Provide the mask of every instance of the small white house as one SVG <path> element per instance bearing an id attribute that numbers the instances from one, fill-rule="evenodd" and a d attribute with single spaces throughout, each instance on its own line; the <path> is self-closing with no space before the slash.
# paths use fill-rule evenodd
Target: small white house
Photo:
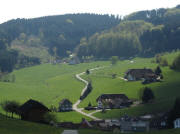
<path id="1" fill-rule="evenodd" d="M 180 118 L 176 118 L 178 119 L 174 120 L 174 128 L 180 128 Z"/>

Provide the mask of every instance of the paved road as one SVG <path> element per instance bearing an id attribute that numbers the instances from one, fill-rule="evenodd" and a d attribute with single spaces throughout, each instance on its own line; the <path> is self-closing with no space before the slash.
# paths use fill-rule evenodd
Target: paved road
<path id="1" fill-rule="evenodd" d="M 78 131 L 76 130 L 64 130 L 62 134 L 78 134 Z"/>
<path id="2" fill-rule="evenodd" d="M 82 100 L 78 99 L 80 100 L 76 100 L 78 101 L 74 104 L 73 105 L 73 110 L 75 110 L 77 112 L 81 113 L 81 114 L 86 116 L 94 120 L 102 120 L 98 118 L 91 115 L 93 114 L 89 113 L 91 114 L 88 114 L 84 112 L 83 112 L 81 108 L 78 108 L 78 106 Z M 76 78 L 86 84 L 81 93 L 82 96 L 83 94 L 86 90 L 87 89 L 88 81 L 85 80 L 80 77 L 80 76 L 85 74 L 85 72 L 81 72 L 83 73 L 76 74 Z M 100 69 L 105 68 L 105 66 L 101 67 L 99 67 L 91 69 L 89 70 L 92 71 Z"/>

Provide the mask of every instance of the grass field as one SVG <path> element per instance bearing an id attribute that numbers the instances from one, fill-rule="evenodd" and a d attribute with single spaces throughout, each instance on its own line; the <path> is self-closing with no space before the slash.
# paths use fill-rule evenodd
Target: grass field
<path id="1" fill-rule="evenodd" d="M 169 69 L 169 67 L 161 67 L 163 74 L 164 78 L 162 82 L 153 83 L 144 85 L 140 83 L 142 82 L 141 81 L 129 82 L 123 80 L 118 77 L 124 77 L 124 72 L 131 68 L 145 68 L 143 67 L 155 69 L 158 65 L 156 63 L 152 63 L 153 58 L 135 58 L 137 59 L 133 59 L 134 63 L 132 63 L 128 60 L 124 61 L 120 61 L 117 65 L 106 68 L 102 70 L 98 70 L 89 75 L 84 75 L 83 77 L 88 80 L 91 80 L 92 82 L 93 89 L 91 93 L 80 105 L 80 107 L 86 107 L 90 101 L 92 105 L 97 105 L 96 100 L 97 97 L 103 93 L 122 93 L 126 94 L 129 98 L 134 99 L 139 99 L 139 91 L 141 88 L 146 86 L 151 87 L 155 94 L 155 99 L 154 103 L 146 105 L 142 105 L 135 107 L 130 108 L 107 111 L 106 113 L 95 113 L 94 115 L 101 118 L 112 118 L 119 117 L 124 114 L 126 113 L 132 115 L 140 115 L 144 114 L 149 113 L 163 112 L 170 109 L 172 107 L 175 98 L 180 96 L 180 72 L 172 71 L 174 70 Z M 169 63 L 171 64 L 174 58 L 179 52 L 176 53 L 166 54 L 162 57 L 166 57 Z M 114 73 L 118 74 L 116 79 L 112 79 L 112 74 Z"/>
<path id="2" fill-rule="evenodd" d="M 7 100 L 15 100 L 21 103 L 23 103 L 29 99 L 34 99 L 39 101 L 49 107 L 52 105 L 58 107 L 58 104 L 62 99 L 67 98 L 74 103 L 75 101 L 79 99 L 81 91 L 84 86 L 83 83 L 75 79 L 75 74 L 85 71 L 87 69 L 93 68 L 99 66 L 107 66 L 106 68 L 99 70 L 95 70 L 92 74 L 81 76 L 84 78 L 92 81 L 93 90 L 88 96 L 80 105 L 80 107 L 86 107 L 90 101 L 94 105 L 96 105 L 96 98 L 103 93 L 122 93 L 126 94 L 129 98 L 134 99 L 139 99 L 138 93 L 140 88 L 144 87 L 140 81 L 132 82 L 127 82 L 119 78 L 124 76 L 124 72 L 131 68 L 144 68 L 144 67 L 153 69 L 157 67 L 157 64 L 152 62 L 153 58 L 135 58 L 133 63 L 130 62 L 130 60 L 119 61 L 117 65 L 111 66 L 109 61 L 99 62 L 86 63 L 75 65 L 70 65 L 64 64 L 58 65 L 44 64 L 37 66 L 16 70 L 11 74 L 15 74 L 17 80 L 13 83 L 0 82 L 0 88 L 1 92 L 0 97 L 0 102 Z M 180 96 L 180 72 L 176 72 L 171 70 L 167 67 L 161 67 L 164 77 L 163 82 L 154 83 L 145 85 L 152 88 L 155 94 L 156 98 L 154 104 L 143 105 L 131 108 L 125 109 L 116 110 L 108 111 L 104 114 L 100 113 L 96 113 L 95 116 L 103 118 L 111 118 L 118 117 L 123 114 L 126 113 L 133 115 L 138 115 L 146 113 L 153 112 L 161 111 L 169 109 L 172 105 L 176 96 Z M 70 112 L 68 113 L 58 113 L 57 116 L 60 121 L 71 121 L 76 122 L 80 121 L 83 116 L 75 112 Z M 176 53 L 166 54 L 164 55 L 167 59 L 170 64 L 178 53 L 177 51 Z M 117 78 L 112 79 L 112 74 L 117 73 Z M 1 109 L 0 107 L 0 112 L 4 112 Z"/>
<path id="3" fill-rule="evenodd" d="M 39 124 L 35 123 L 28 122 L 15 119 L 8 119 L 1 115 L 0 116 L 0 134 L 61 134 L 63 130 L 63 129 L 53 127 L 46 125 Z"/>
<path id="4" fill-rule="evenodd" d="M 75 79 L 75 74 L 84 71 L 89 68 L 93 68 L 97 66 L 98 65 L 100 65 L 109 64 L 105 62 L 96 62 L 94 63 L 87 63 L 76 65 L 72 65 L 74 66 L 64 64 L 60 65 L 43 64 L 38 66 L 31 67 L 18 70 L 16 70 L 12 73 L 16 75 L 16 80 L 14 83 L 0 82 L 0 92 L 1 90 L 0 98 L 0 102 L 2 102 L 6 100 L 15 100 L 21 103 L 23 103 L 29 99 L 34 99 L 39 101 L 49 107 L 52 105 L 58 107 L 58 104 L 62 99 L 67 98 L 71 101 L 74 102 L 78 100 L 80 96 L 81 91 L 84 86 L 84 84 L 79 81 Z M 83 116 L 77 113 L 73 112 L 71 114 L 75 116 L 70 116 L 69 121 L 72 121 L 77 122 L 77 120 L 81 120 L 81 118 L 85 116 Z M 60 112 L 57 116 L 62 118 L 66 118 L 66 122 L 67 120 L 66 116 L 64 117 Z M 4 112 L 1 109 L 0 107 L 0 112 Z"/>
<path id="5" fill-rule="evenodd" d="M 80 123 L 82 120 L 82 118 L 86 118 L 87 120 L 91 120 L 91 119 L 83 115 L 81 115 L 81 114 L 74 111 L 70 112 L 60 112 L 56 114 L 57 118 L 57 121 L 60 122 L 68 122 L 72 121 L 74 123 Z"/>
<path id="6" fill-rule="evenodd" d="M 83 83 L 75 79 L 75 74 L 85 71 L 87 69 L 93 68 L 99 66 L 108 66 L 101 70 L 92 71 L 94 72 L 89 75 L 84 75 L 83 78 L 87 79 L 92 81 L 93 90 L 88 96 L 80 105 L 80 107 L 85 107 L 90 102 L 94 105 L 96 105 L 96 99 L 100 94 L 105 93 L 125 93 L 129 98 L 134 99 L 139 99 L 138 92 L 140 88 L 144 87 L 140 81 L 134 82 L 127 82 L 119 78 L 124 76 L 125 71 L 130 68 L 154 68 L 158 65 L 152 62 L 153 58 L 133 58 L 134 63 L 132 63 L 128 60 L 123 61 L 119 61 L 117 65 L 111 67 L 109 61 L 104 62 L 100 62 L 86 63 L 72 66 L 63 64 L 64 65 L 58 65 L 44 64 L 37 66 L 16 70 L 12 73 L 16 75 L 16 80 L 14 83 L 10 83 L 0 82 L 0 88 L 1 92 L 0 97 L 0 102 L 7 100 L 15 100 L 21 103 L 23 103 L 31 98 L 39 101 L 43 103 L 49 107 L 53 105 L 57 107 L 61 99 L 67 98 L 73 102 L 74 102 L 79 98 L 81 91 L 84 86 Z M 154 103 L 125 109 L 119 109 L 108 111 L 104 114 L 100 113 L 96 113 L 95 116 L 102 118 L 112 118 L 119 117 L 125 113 L 132 115 L 140 115 L 146 113 L 156 112 L 160 112 L 169 109 L 172 105 L 174 101 L 175 97 L 180 96 L 180 72 L 176 72 L 171 70 L 167 67 L 161 67 L 164 77 L 163 82 L 149 84 L 145 86 L 152 87 L 156 97 Z M 6 119 L 0 114 L 0 132 L 4 134 L 60 134 L 62 130 L 45 125 L 41 125 L 33 123 L 26 122 L 14 119 Z M 68 121 L 79 122 L 85 117 L 76 112 L 69 112 L 65 113 L 56 113 L 58 121 Z M 148 133 L 150 134 L 180 134 L 179 129 L 171 129 L 173 130 L 155 131 Z M 80 128 L 79 133 L 82 134 L 109 134 L 113 132 L 104 132 L 96 130 L 81 130 Z M 164 55 L 167 59 L 169 63 L 172 63 L 173 58 L 179 53 L 173 53 Z M 117 73 L 117 78 L 112 79 L 112 74 Z M 3 113 L 2 109 L 0 107 L 0 112 Z"/>
<path id="7" fill-rule="evenodd" d="M 57 128 L 46 125 L 34 123 L 23 121 L 15 119 L 8 119 L 1 115 L 0 116 L 0 133 L 3 134 L 60 134 L 64 131 L 63 130 L 62 128 Z M 82 129 L 78 130 L 79 134 L 111 134 L 114 132 L 108 132 L 97 130 L 85 129 Z M 148 134 L 178 134 L 180 133 L 180 129 L 168 129 L 170 130 L 166 130 L 156 131 L 148 132 Z M 134 133 L 137 134 L 147 134 L 145 133 Z"/>

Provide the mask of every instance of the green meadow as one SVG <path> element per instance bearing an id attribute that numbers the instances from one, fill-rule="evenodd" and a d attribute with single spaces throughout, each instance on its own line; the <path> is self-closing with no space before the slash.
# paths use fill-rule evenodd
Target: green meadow
<path id="1" fill-rule="evenodd" d="M 170 109 L 172 106 L 176 97 L 180 96 L 180 72 L 173 71 L 167 67 L 161 67 L 163 74 L 164 78 L 162 82 L 153 83 L 145 85 L 141 85 L 141 81 L 131 82 L 124 81 L 120 77 L 124 77 L 124 72 L 131 68 L 150 68 L 155 69 L 157 66 L 157 64 L 153 62 L 154 58 L 134 58 L 136 59 L 120 61 L 115 65 L 110 65 L 109 61 L 94 62 L 90 63 L 85 63 L 77 65 L 70 65 L 64 64 L 58 65 L 44 64 L 37 66 L 30 67 L 18 70 L 16 70 L 12 73 L 16 76 L 15 83 L 7 82 L 0 82 L 0 88 L 1 92 L 0 97 L 0 102 L 7 100 L 15 100 L 21 103 L 21 104 L 31 98 L 39 101 L 49 107 L 52 105 L 58 107 L 58 104 L 62 99 L 67 98 L 73 102 L 79 99 L 84 84 L 75 78 L 75 74 L 85 71 L 87 69 L 94 68 L 98 66 L 106 66 L 105 68 L 98 70 L 93 71 L 91 74 L 82 76 L 83 78 L 92 81 L 93 90 L 92 91 L 85 100 L 83 100 L 79 107 L 83 107 L 87 106 L 90 101 L 92 105 L 96 105 L 96 98 L 100 95 L 104 93 L 124 93 L 130 98 L 135 100 L 139 100 L 139 89 L 145 86 L 151 87 L 155 94 L 155 99 L 153 103 L 145 105 L 140 105 L 133 107 L 122 109 L 116 109 L 108 111 L 104 113 L 99 112 L 94 114 L 96 116 L 100 118 L 112 118 L 119 117 L 126 113 L 130 115 L 140 115 L 150 113 L 162 112 Z M 6 119 L 4 116 L 0 115 L 0 132 L 6 134 L 52 134 L 59 134 L 64 130 L 51 127 L 46 125 L 42 125 L 34 123 L 27 122 L 15 119 Z M 73 111 L 74 112 L 58 113 L 56 114 L 58 121 L 65 121 L 80 122 L 82 118 L 90 119 L 78 113 Z M 88 130 L 80 129 L 79 132 L 81 134 L 109 134 L 113 132 L 104 132 L 96 130 Z M 151 134 L 172 134 L 179 134 L 179 129 L 174 129 L 173 130 L 155 131 L 149 133 Z M 178 52 L 175 53 L 167 53 L 163 56 L 167 58 L 167 61 L 171 64 L 175 56 L 177 56 Z M 112 78 L 112 74 L 117 74 L 117 77 L 114 79 Z M 3 110 L 0 108 L 1 113 L 5 114 Z M 138 134 L 144 134 L 143 132 Z"/>
<path id="2" fill-rule="evenodd" d="M 30 122 L 23 121 L 15 119 L 5 118 L 4 116 L 0 115 L 0 133 L 3 134 L 61 134 L 63 130 L 64 129 L 52 127 L 48 125 L 39 124 Z"/>
<path id="3" fill-rule="evenodd" d="M 0 133 L 5 134 L 60 134 L 62 133 L 64 129 L 60 128 L 53 127 L 48 125 L 39 124 L 30 122 L 23 121 L 15 119 L 5 118 L 4 116 L 0 115 Z M 114 132 L 110 131 L 104 131 L 89 129 L 80 129 L 78 130 L 79 134 L 111 134 Z M 147 133 L 149 134 L 178 134 L 180 133 L 180 129 L 168 129 L 167 130 L 153 131 Z M 147 134 L 145 133 L 135 133 L 138 134 Z"/>
<path id="4" fill-rule="evenodd" d="M 120 77 L 123 77 L 125 72 L 129 69 L 134 68 L 150 68 L 154 69 L 159 65 L 155 63 L 153 62 L 156 58 L 136 58 L 132 60 L 119 61 L 117 64 L 118 65 L 110 66 L 101 70 L 94 71 L 92 74 L 88 75 L 84 75 L 83 78 L 84 78 L 91 81 L 92 82 L 93 90 L 88 96 L 80 105 L 80 107 L 86 107 L 90 101 L 92 105 L 97 105 L 96 100 L 97 97 L 103 93 L 121 93 L 125 94 L 131 99 L 139 101 L 139 90 L 145 86 L 150 87 L 153 91 L 155 95 L 155 99 L 153 103 L 144 105 L 139 105 L 135 107 L 133 107 L 122 109 L 116 109 L 108 111 L 105 112 L 107 113 L 95 113 L 94 116 L 96 116 L 100 118 L 114 118 L 122 116 L 124 114 L 135 115 L 135 116 L 144 114 L 151 113 L 163 112 L 169 110 L 173 105 L 174 101 L 176 97 L 180 97 L 180 72 L 179 72 L 169 69 L 169 67 L 161 67 L 161 69 L 163 73 L 164 79 L 160 82 L 153 83 L 144 85 L 140 83 L 142 82 L 140 81 L 134 81 L 128 82 L 121 79 Z M 170 64 L 172 64 L 173 59 L 177 56 L 179 52 L 175 52 L 177 53 L 167 53 L 163 56 L 167 59 Z M 112 78 L 112 74 L 117 74 L 117 77 L 114 79 Z"/>
<path id="5" fill-rule="evenodd" d="M 73 102 L 73 103 L 79 99 L 82 89 L 84 86 L 84 84 L 75 78 L 75 74 L 85 71 L 89 68 L 93 68 L 99 65 L 105 65 L 108 63 L 104 62 L 96 62 L 92 63 L 85 63 L 77 65 L 73 65 L 62 64 L 58 65 L 44 64 L 37 66 L 30 67 L 18 70 L 16 70 L 11 74 L 14 74 L 16 79 L 14 83 L 8 82 L 0 82 L 0 92 L 1 90 L 0 98 L 0 102 L 2 102 L 6 100 L 15 100 L 21 103 L 22 104 L 28 100 L 28 99 L 32 99 L 37 100 L 41 102 L 50 108 L 51 105 L 58 107 L 59 102 L 63 99 L 66 98 Z M 69 112 L 71 113 L 66 113 L 62 115 L 62 113 L 58 113 L 56 117 L 63 117 L 59 120 L 61 120 L 64 118 L 68 121 L 79 122 L 83 116 L 78 113 L 74 112 Z M 1 108 L 0 109 L 0 113 L 4 113 Z M 65 115 L 70 115 L 72 114 L 74 116 L 67 116 Z"/>
<path id="6" fill-rule="evenodd" d="M 0 102 L 7 100 L 16 100 L 22 104 L 29 99 L 37 100 L 49 107 L 52 105 L 58 107 L 58 103 L 63 99 L 66 98 L 75 103 L 79 98 L 84 84 L 75 78 L 75 74 L 83 72 L 87 69 L 94 68 L 98 66 L 107 66 L 104 68 L 99 70 L 95 70 L 88 75 L 83 75 L 82 77 L 92 82 L 93 89 L 91 93 L 80 103 L 79 107 L 86 107 L 90 101 L 92 105 L 97 105 L 96 98 L 100 95 L 104 93 L 122 93 L 126 94 L 129 98 L 135 100 L 139 100 L 139 91 L 141 88 L 146 86 L 151 87 L 155 94 L 155 99 L 153 103 L 145 105 L 139 105 L 139 106 L 122 109 L 117 109 L 109 111 L 106 111 L 106 113 L 95 113 L 94 115 L 101 118 L 112 118 L 119 117 L 125 113 L 132 115 L 141 115 L 147 113 L 161 112 L 167 110 L 171 108 L 176 97 L 180 96 L 180 72 L 173 71 L 167 67 L 161 67 L 163 74 L 164 78 L 162 82 L 158 82 L 144 85 L 140 81 L 128 82 L 121 79 L 124 75 L 127 70 L 133 68 L 150 68 L 155 69 L 158 65 L 152 61 L 156 60 L 153 58 L 134 58 L 136 59 L 119 61 L 116 65 L 110 65 L 110 61 L 98 61 L 90 63 L 84 63 L 76 65 L 58 64 L 59 65 L 44 64 L 36 66 L 25 68 L 19 70 L 15 70 L 12 74 L 16 75 L 15 76 L 15 82 L 0 82 L 0 88 L 1 92 L 0 97 Z M 80 122 L 84 116 L 78 113 L 74 112 L 70 112 L 66 113 L 57 113 L 58 121 L 67 121 Z M 176 52 L 172 53 L 167 53 L 162 57 L 166 57 L 166 58 L 171 65 L 174 58 L 180 52 Z M 117 77 L 114 79 L 112 78 L 112 74 L 117 74 Z M 4 114 L 4 112 L 0 107 L 0 112 Z"/>

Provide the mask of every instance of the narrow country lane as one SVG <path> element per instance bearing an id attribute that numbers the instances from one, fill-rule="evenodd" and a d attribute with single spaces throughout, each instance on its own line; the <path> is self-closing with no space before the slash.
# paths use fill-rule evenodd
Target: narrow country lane
<path id="1" fill-rule="evenodd" d="M 81 108 L 78 108 L 78 106 L 81 102 L 83 100 L 78 99 L 80 100 L 77 100 L 77 102 L 73 104 L 73 110 L 75 110 L 75 111 L 80 113 L 81 114 L 86 116 L 94 120 L 102 120 L 98 118 L 93 116 L 92 115 L 91 113 L 87 114 L 88 113 L 83 112 Z M 87 89 L 88 81 L 85 80 L 80 77 L 80 76 L 85 74 L 85 72 L 81 72 L 83 73 L 76 74 L 76 78 L 84 83 L 85 83 L 85 87 L 83 89 L 81 93 L 82 96 L 83 94 L 86 90 Z M 89 70 L 92 71 L 100 69 L 105 68 L 105 66 L 101 67 L 99 67 L 91 69 Z"/>

